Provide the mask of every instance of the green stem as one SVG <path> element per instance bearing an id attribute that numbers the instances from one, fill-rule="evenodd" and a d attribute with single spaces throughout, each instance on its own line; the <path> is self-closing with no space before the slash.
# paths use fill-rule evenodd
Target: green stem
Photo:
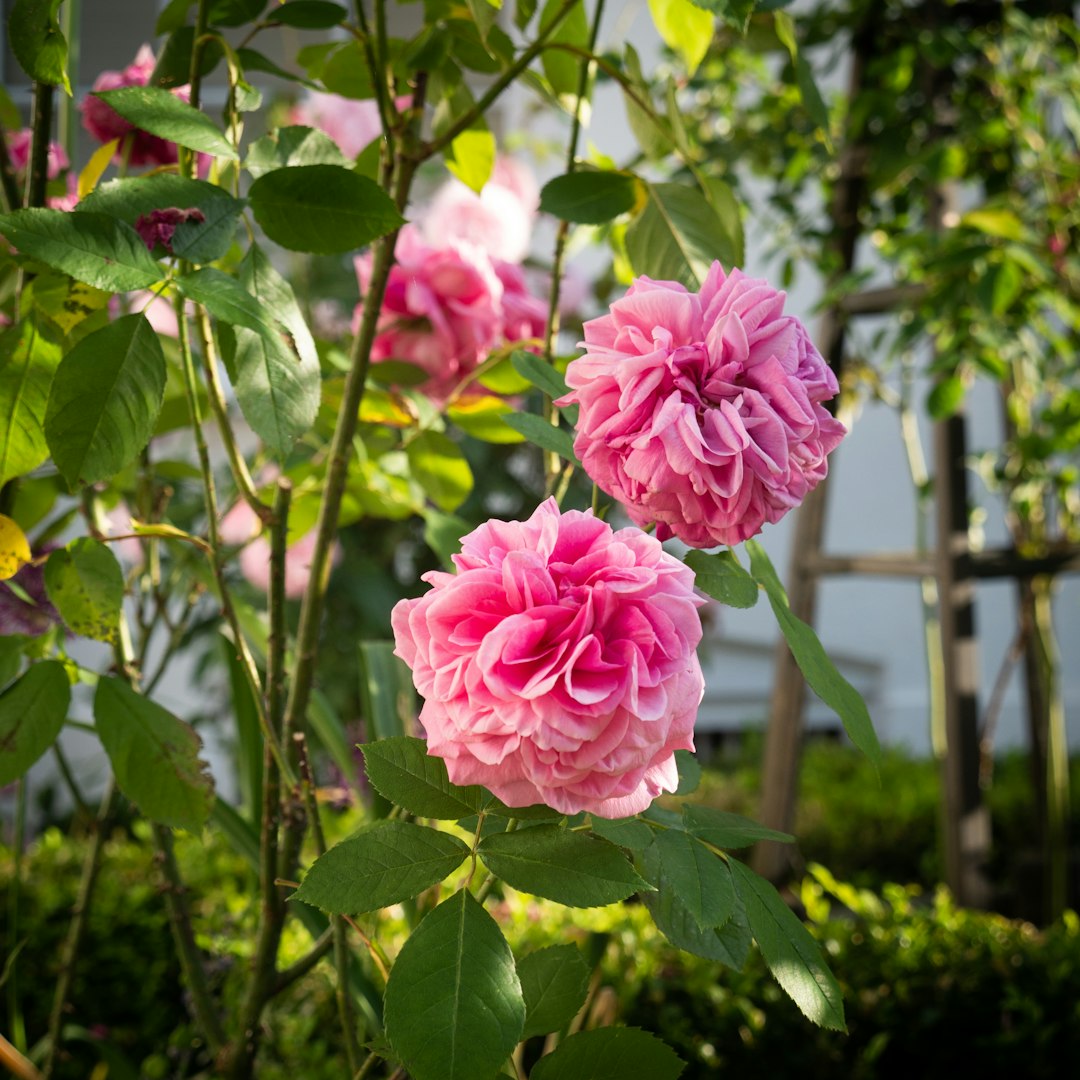
<path id="1" fill-rule="evenodd" d="M 392 106 L 392 93 L 388 93 L 387 80 L 378 73 L 387 71 L 386 54 L 383 50 L 383 42 L 385 38 L 385 9 L 380 3 L 376 8 L 376 19 L 380 29 L 379 39 L 380 55 L 376 56 L 369 25 L 362 0 L 355 0 L 354 8 L 360 33 L 361 44 L 370 70 L 373 74 L 373 83 L 382 131 L 385 141 L 384 153 L 391 162 L 396 155 L 393 118 L 391 114 Z"/>
<path id="2" fill-rule="evenodd" d="M 197 944 L 186 898 L 186 891 L 174 853 L 172 832 L 170 828 L 155 823 L 153 830 L 161 861 L 162 871 L 166 881 L 165 900 L 175 944 L 191 997 L 195 1019 L 212 1055 L 217 1055 L 226 1041 L 219 1011 L 210 991 L 201 954 Z"/>
<path id="3" fill-rule="evenodd" d="M 99 808 L 92 841 L 84 859 L 76 902 L 61 953 L 60 968 L 55 988 L 48 1026 L 46 1058 L 42 1070 L 43 1080 L 50 1080 L 61 1048 L 64 1014 L 73 978 L 77 958 L 85 932 L 93 892 L 101 866 L 102 856 L 116 797 L 114 778 L 110 774 Z"/>
<path id="4" fill-rule="evenodd" d="M 4 206 L 5 211 L 9 212 L 22 208 L 22 200 L 6 139 L 6 133 L 0 128 L 0 192 L 3 196 Z"/>
<path id="5" fill-rule="evenodd" d="M 313 969 L 318 963 L 331 949 L 334 945 L 334 935 L 333 928 L 328 928 L 318 939 L 306 955 L 287 968 L 279 972 L 272 990 L 274 996 L 282 992 Z"/>
<path id="6" fill-rule="evenodd" d="M 545 47 L 550 37 L 580 0 L 565 0 L 547 24 L 541 28 L 536 39 L 492 84 L 483 96 L 439 137 L 420 146 L 418 161 L 422 161 L 440 152 L 452 143 L 455 138 L 474 124 L 531 63 Z"/>
<path id="7" fill-rule="evenodd" d="M 52 747 L 60 773 L 80 814 L 88 818 L 91 816 L 91 811 L 80 790 L 66 756 L 61 747 L 61 743 L 58 739 Z M 18 848 L 16 850 L 18 858 Z"/>
<path id="8" fill-rule="evenodd" d="M 28 207 L 45 207 L 48 167 L 48 154 L 51 135 L 54 93 L 54 86 L 35 81 L 33 91 L 32 137 L 26 176 L 24 205 Z"/>
<path id="9" fill-rule="evenodd" d="M 25 1022 L 18 991 L 17 953 L 19 946 L 19 912 L 22 883 L 22 864 L 25 839 L 25 829 L 27 798 L 27 780 L 24 775 L 17 780 L 14 827 L 12 841 L 13 867 L 8 899 L 8 962 L 6 972 L 9 1027 L 13 1044 L 18 1051 L 25 1053 L 27 1049 Z"/>
<path id="10" fill-rule="evenodd" d="M 244 500 L 265 524 L 273 519 L 270 508 L 261 501 L 246 462 L 237 445 L 229 419 L 225 396 L 218 369 L 219 354 L 209 316 L 205 308 L 200 303 L 196 307 L 195 320 L 199 335 L 209 400 L 237 489 Z"/>
<path id="11" fill-rule="evenodd" d="M 252 1074 L 258 1043 L 261 1016 L 266 1004 L 278 991 L 277 959 L 285 917 L 285 905 L 275 882 L 278 876 L 279 831 L 281 816 L 280 773 L 268 744 L 265 751 L 261 812 L 259 881 L 261 900 L 260 919 L 250 977 L 241 1007 L 239 1030 L 221 1071 L 225 1076 L 239 1080 Z M 286 639 L 284 582 L 289 510 L 292 492 L 291 482 L 281 477 L 277 486 L 270 540 L 269 634 L 267 664 L 267 713 L 270 726 L 279 739 L 281 730 Z"/>

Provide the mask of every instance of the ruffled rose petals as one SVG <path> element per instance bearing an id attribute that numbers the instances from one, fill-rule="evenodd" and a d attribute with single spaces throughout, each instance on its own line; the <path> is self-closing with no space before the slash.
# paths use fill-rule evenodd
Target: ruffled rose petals
<path id="1" fill-rule="evenodd" d="M 450 779 L 458 785 L 482 784 L 511 807 L 543 802 L 567 815 L 583 811 L 614 818 L 639 813 L 658 795 L 678 786 L 674 751 L 693 748 L 693 728 L 704 686 L 695 650 L 702 636 L 692 571 L 664 551 L 657 540 L 634 529 L 614 530 L 589 512 L 561 511 L 550 498 L 525 522 L 490 521 L 463 538 L 456 574 L 433 571 L 423 577 L 432 587 L 422 598 L 398 602 L 392 617 L 397 653 L 412 669 L 415 685 L 425 700 L 421 715 L 430 753 L 445 759 Z"/>
<path id="2" fill-rule="evenodd" d="M 836 380 L 798 319 L 783 314 L 785 294 L 735 268 L 728 274 L 715 262 L 698 294 L 677 283 L 639 277 L 605 315 L 584 324 L 586 354 L 570 363 L 565 378 L 572 391 L 556 403 L 580 405 L 574 449 L 589 477 L 624 505 L 632 520 L 643 526 L 656 522 L 658 539 L 674 536 L 693 547 L 740 543 L 781 518 L 827 475 L 827 457 L 847 431 L 822 405 L 839 391 Z"/>

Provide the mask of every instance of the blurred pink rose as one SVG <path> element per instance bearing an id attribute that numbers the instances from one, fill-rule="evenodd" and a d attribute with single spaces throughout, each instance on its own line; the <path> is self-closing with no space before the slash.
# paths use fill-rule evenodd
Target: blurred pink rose
<path id="1" fill-rule="evenodd" d="M 103 101 L 90 94 L 83 101 L 81 106 L 84 128 L 103 144 L 123 137 L 134 131 L 128 162 L 134 166 L 175 164 L 179 158 L 176 144 L 135 128 Z M 95 91 L 104 91 L 148 84 L 156 64 L 156 57 L 151 47 L 145 43 L 139 50 L 133 62 L 121 71 L 104 71 L 97 78 L 91 88 Z M 186 103 L 190 100 L 190 88 L 182 85 L 171 92 Z M 199 170 L 202 174 L 209 166 L 210 156 L 199 154 Z M 121 156 L 122 146 L 117 153 L 117 158 Z"/>
<path id="2" fill-rule="evenodd" d="M 785 294 L 735 268 L 728 276 L 715 262 L 698 294 L 676 283 L 639 278 L 606 315 L 585 323 L 585 355 L 569 364 L 566 378 L 572 392 L 559 402 L 580 404 L 575 449 L 588 475 L 625 506 L 632 520 L 641 525 L 656 521 L 660 540 L 673 535 L 693 547 L 740 543 L 794 508 L 827 473 L 826 457 L 842 440 L 846 429 L 819 404 L 837 394 L 837 382 L 798 320 L 782 313 Z"/>
<path id="3" fill-rule="evenodd" d="M 450 240 L 463 240 L 481 247 L 494 259 L 518 263 L 528 254 L 539 198 L 539 190 L 530 170 L 515 159 L 503 157 L 497 160 L 491 177 L 479 194 L 457 179 L 448 180 L 436 193 L 422 221 L 423 236 L 430 244 L 441 245 Z"/>
<path id="4" fill-rule="evenodd" d="M 515 342 L 527 339 L 542 339 L 545 332 L 548 313 L 548 300 L 531 293 L 526 276 L 521 267 L 510 262 L 495 260 L 495 271 L 503 287 L 502 304 L 503 317 L 501 335 L 508 342 Z"/>
<path id="5" fill-rule="evenodd" d="M 252 508 L 242 500 L 238 500 L 223 517 L 219 526 L 219 535 L 222 541 L 230 546 L 243 545 L 239 557 L 239 564 L 242 575 L 249 583 L 266 593 L 270 588 L 270 542 L 263 533 L 259 519 Z M 314 529 L 287 547 L 285 558 L 285 596 L 293 600 L 302 596 L 310 580 L 310 565 L 316 542 L 316 533 Z M 335 542 L 331 554 L 331 560 L 335 565 L 341 557 L 341 547 Z"/>
<path id="6" fill-rule="evenodd" d="M 7 144 L 12 165 L 16 173 L 24 173 L 28 163 L 32 139 L 32 129 L 27 128 L 7 133 L 3 136 Z M 69 167 L 69 159 L 60 143 L 50 142 L 48 152 L 47 175 L 48 180 L 56 179 L 62 171 Z"/>
<path id="7" fill-rule="evenodd" d="M 184 209 L 174 207 L 153 210 L 148 214 L 139 215 L 134 225 L 136 231 L 151 252 L 159 245 L 168 253 L 172 254 L 172 242 L 177 226 L 186 222 L 195 222 L 200 223 L 206 220 L 202 211 L 197 208 Z"/>
<path id="8" fill-rule="evenodd" d="M 374 363 L 391 359 L 415 364 L 431 376 L 422 387 L 435 401 L 444 401 L 463 377 L 479 365 L 493 346 L 501 340 L 503 287 L 490 260 L 482 250 L 460 241 L 437 248 L 425 244 L 414 230 L 407 227 L 401 231 L 396 248 L 396 263 L 391 269 L 371 358 Z M 355 259 L 361 294 L 366 291 L 372 261 L 369 253 Z M 354 317 L 354 332 L 359 316 L 359 306 Z"/>
<path id="9" fill-rule="evenodd" d="M 417 689 L 426 699 L 420 716 L 431 754 L 444 758 L 453 783 L 485 785 L 511 807 L 543 802 L 566 814 L 585 811 L 609 818 L 639 813 L 659 794 L 677 787 L 674 750 L 693 748 L 693 727 L 704 684 L 695 651 L 701 636 L 693 574 L 654 539 L 632 528 L 616 532 L 589 512 L 561 511 L 551 498 L 525 522 L 487 522 L 464 538 L 461 554 L 453 557 L 459 573 L 430 572 L 423 577 L 432 587 L 422 598 L 398 602 L 392 614 L 397 653 L 411 668 Z"/>
<path id="10" fill-rule="evenodd" d="M 290 123 L 319 129 L 329 136 L 347 157 L 354 158 L 382 133 L 377 103 L 373 99 L 354 100 L 332 94 L 308 90 L 290 112 Z M 411 97 L 400 97 L 395 103 L 398 110 L 403 110 L 411 104 Z"/>

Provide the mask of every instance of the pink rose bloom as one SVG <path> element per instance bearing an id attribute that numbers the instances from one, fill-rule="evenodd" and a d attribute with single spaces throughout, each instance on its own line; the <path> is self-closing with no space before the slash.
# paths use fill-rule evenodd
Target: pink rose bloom
<path id="1" fill-rule="evenodd" d="M 741 542 L 782 517 L 827 475 L 827 456 L 843 438 L 846 429 L 820 405 L 838 392 L 836 380 L 797 319 L 782 313 L 785 294 L 735 268 L 728 276 L 716 262 L 698 294 L 676 283 L 639 278 L 607 314 L 584 324 L 586 354 L 570 363 L 566 376 L 571 392 L 558 403 L 580 405 L 575 450 L 590 478 L 624 505 L 632 520 L 641 525 L 655 522 L 660 540 L 673 535 L 695 548 Z"/>
<path id="2" fill-rule="evenodd" d="M 664 551 L 657 540 L 632 528 L 616 532 L 589 512 L 561 511 L 550 498 L 525 522 L 487 522 L 464 538 L 456 574 L 433 571 L 423 577 L 433 587 L 424 597 L 399 602 L 391 613 L 397 653 L 412 669 L 415 685 L 426 700 L 420 715 L 431 754 L 444 758 L 453 783 L 484 785 L 511 807 L 543 802 L 568 815 L 584 811 L 608 818 L 640 813 L 660 793 L 677 787 L 675 749 L 693 749 L 693 727 L 704 686 L 695 650 L 702 636 L 692 571 Z"/>
<path id="3" fill-rule="evenodd" d="M 129 132 L 135 131 L 128 161 L 133 166 L 174 164 L 179 160 L 176 144 L 135 128 L 99 98 L 88 95 L 82 103 L 83 124 L 86 130 L 102 143 L 124 138 Z M 121 71 L 104 71 L 97 78 L 91 88 L 95 91 L 105 91 L 134 86 L 144 86 L 148 84 L 156 64 L 155 54 L 149 45 L 144 44 L 139 50 L 133 63 Z M 171 91 L 184 102 L 190 101 L 190 87 L 184 86 Z M 200 155 L 200 173 L 208 166 L 210 158 L 206 155 Z"/>
<path id="4" fill-rule="evenodd" d="M 531 172 L 523 165 L 509 158 L 498 158 L 490 179 L 479 194 L 455 178 L 448 181 L 437 191 L 422 224 L 425 240 L 439 246 L 450 240 L 463 240 L 482 248 L 494 259 L 518 263 L 528 254 L 539 198 L 539 191 Z"/>
<path id="5" fill-rule="evenodd" d="M 371 361 L 400 360 L 418 366 L 430 375 L 422 389 L 436 401 L 445 401 L 460 380 L 482 362 L 491 348 L 501 340 L 502 319 L 502 285 L 486 253 L 461 241 L 439 248 L 428 247 L 411 228 L 404 228 L 399 236 L 395 265 L 391 268 Z M 355 259 L 361 294 L 367 290 L 371 263 L 370 253 Z M 354 332 L 359 318 L 359 305 L 354 318 Z"/>
<path id="6" fill-rule="evenodd" d="M 7 144 L 12 165 L 16 173 L 24 174 L 28 165 L 32 139 L 32 129 L 26 128 L 3 135 Z M 47 179 L 55 180 L 63 170 L 69 168 L 69 160 L 63 148 L 59 143 L 51 142 L 48 149 L 47 170 Z"/>
<path id="7" fill-rule="evenodd" d="M 290 115 L 290 123 L 320 129 L 333 140 L 347 157 L 354 158 L 382 133 L 377 103 L 373 99 L 355 100 L 317 91 L 308 91 L 292 109 Z M 402 96 L 395 103 L 399 111 L 409 107 L 412 98 Z"/>
<path id="8" fill-rule="evenodd" d="M 542 339 L 545 332 L 548 314 L 548 300 L 532 293 L 523 269 L 514 263 L 498 260 L 494 264 L 495 271 L 503 287 L 502 306 L 503 315 L 501 335 L 508 343 L 531 339 Z"/>
<path id="9" fill-rule="evenodd" d="M 222 519 L 219 528 L 219 536 L 223 542 L 230 545 L 243 545 L 238 559 L 242 575 L 252 585 L 265 592 L 269 592 L 271 551 L 269 541 L 262 533 L 262 526 L 253 509 L 244 500 L 238 500 Z M 310 580 L 310 566 L 316 542 L 316 533 L 314 529 L 286 548 L 284 593 L 288 599 L 295 599 L 302 596 Z M 335 565 L 341 556 L 340 546 L 335 543 L 331 553 L 331 560 Z"/>

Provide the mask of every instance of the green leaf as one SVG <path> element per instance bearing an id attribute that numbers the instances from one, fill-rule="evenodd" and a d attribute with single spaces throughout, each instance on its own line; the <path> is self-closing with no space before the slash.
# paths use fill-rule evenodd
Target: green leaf
<path id="1" fill-rule="evenodd" d="M 693 550 L 684 557 L 684 562 L 695 572 L 695 584 L 703 591 L 726 605 L 737 608 L 750 608 L 756 604 L 759 590 L 757 584 L 749 573 L 742 567 L 734 553 L 729 548 L 712 554 Z"/>
<path id="2" fill-rule="evenodd" d="M 636 817 L 620 819 L 607 819 L 592 814 L 590 821 L 591 830 L 601 837 L 621 847 L 636 851 L 643 850 L 651 845 L 654 832 L 644 821 Z"/>
<path id="3" fill-rule="evenodd" d="M 160 51 L 148 84 L 153 87 L 169 89 L 187 85 L 190 81 L 192 57 L 195 41 L 195 26 L 183 25 L 172 31 Z M 205 78 L 214 70 L 224 56 L 224 52 L 218 40 L 212 39 L 205 43 L 200 53 L 200 75 Z"/>
<path id="4" fill-rule="evenodd" d="M 666 44 L 681 57 L 690 76 L 694 75 L 708 51 L 714 32 L 714 19 L 711 14 L 689 0 L 649 0 L 649 7 L 656 29 Z"/>
<path id="5" fill-rule="evenodd" d="M 160 173 L 150 176 L 114 180 L 99 186 L 79 204 L 81 210 L 109 215 L 133 226 L 138 218 L 155 210 L 175 207 L 183 209 L 198 208 L 204 215 L 204 222 L 188 221 L 177 224 L 171 243 L 172 251 L 176 256 L 196 263 L 211 262 L 224 256 L 231 246 L 244 204 L 217 185 L 168 173 Z"/>
<path id="6" fill-rule="evenodd" d="M 570 53 L 555 49 L 545 49 L 541 54 L 543 70 L 556 95 L 576 97 L 580 76 L 580 59 Z M 583 3 L 579 2 L 573 7 L 548 40 L 553 43 L 569 44 L 583 49 L 588 47 L 589 33 L 588 22 Z M 563 5 L 564 0 L 546 0 L 539 19 L 539 27 L 546 28 Z"/>
<path id="7" fill-rule="evenodd" d="M 775 616 L 795 660 L 810 687 L 825 704 L 836 711 L 853 743 L 863 751 L 876 767 L 880 764 L 881 749 L 865 703 L 860 695 L 835 668 L 813 630 L 791 612 L 786 594 L 764 549 L 757 541 L 749 540 L 745 544 L 751 559 L 751 572 L 768 596 Z"/>
<path id="8" fill-rule="evenodd" d="M 575 1033 L 559 1043 L 554 1052 L 541 1058 L 530 1073 L 530 1080 L 626 1080 L 632 1076 L 652 1080 L 675 1080 L 684 1070 L 685 1064 L 670 1047 L 654 1034 L 637 1028 L 608 1027 Z"/>
<path id="9" fill-rule="evenodd" d="M 401 659 L 394 655 L 394 643 L 390 641 L 361 641 L 358 650 L 361 698 L 368 734 L 377 739 L 382 739 L 400 735 L 407 731 L 406 720 L 415 715 L 415 694 L 411 672 Z"/>
<path id="10" fill-rule="evenodd" d="M 629 86 L 622 86 L 627 119 L 634 136 L 646 157 L 653 160 L 663 157 L 674 148 L 674 135 L 666 121 L 657 115 L 654 107 L 650 114 L 639 102 L 653 106 L 651 84 L 645 79 L 638 54 L 628 41 L 625 46 L 625 68 Z"/>
<path id="11" fill-rule="evenodd" d="M 681 901 L 701 929 L 720 926 L 730 918 L 734 907 L 735 895 L 730 873 L 724 860 L 692 836 L 677 830 L 659 830 L 654 840 L 659 855 L 661 876 L 678 894 Z"/>
<path id="12" fill-rule="evenodd" d="M 483 122 L 479 121 L 453 139 L 444 153 L 444 160 L 449 171 L 470 189 L 479 194 L 491 176 L 496 156 L 496 144 L 494 136 Z"/>
<path id="13" fill-rule="evenodd" d="M 523 435 L 530 442 L 544 449 L 555 453 L 571 463 L 579 464 L 574 452 L 572 436 L 564 430 L 556 427 L 542 417 L 529 413 L 514 413 L 503 418 L 503 422 Z"/>
<path id="14" fill-rule="evenodd" d="M 703 191 L 731 241 L 732 247 L 731 253 L 734 266 L 743 266 L 745 259 L 745 238 L 740 205 L 732 188 L 721 179 L 714 177 L 703 177 Z"/>
<path id="15" fill-rule="evenodd" d="M 207 764 L 198 757 L 202 742 L 191 726 L 114 677 L 101 677 L 94 699 L 95 727 L 113 767 L 119 789 L 151 820 L 160 824 L 199 832 L 205 824 L 214 805 L 214 788 Z"/>
<path id="16" fill-rule="evenodd" d="M 374 84 L 363 46 L 356 40 L 341 44 L 336 44 L 319 67 L 318 74 L 327 92 L 353 100 L 366 100 L 375 97 Z M 309 73 L 316 74 L 309 67 Z"/>
<path id="17" fill-rule="evenodd" d="M 585 1003 L 588 991 L 589 970 L 577 946 L 566 944 L 550 946 L 531 953 L 518 961 L 517 970 L 526 1007 L 525 1025 L 521 1038 L 558 1031 L 570 1023 Z"/>
<path id="18" fill-rule="evenodd" d="M 745 905 L 749 924 L 765 962 L 780 985 L 809 1020 L 823 1027 L 840 1031 L 846 1031 L 841 990 L 823 960 L 818 946 L 804 925 L 786 905 L 773 886 L 736 860 L 731 860 L 731 871 L 738 891 Z"/>
<path id="19" fill-rule="evenodd" d="M 428 913 L 403 946 L 392 969 L 385 991 L 384 1021 L 387 1037 L 413 1080 L 477 1080 L 492 1076 L 520 1041 L 525 1020 L 525 1006 L 511 951 L 494 920 L 467 891 L 460 891 Z"/>
<path id="20" fill-rule="evenodd" d="M 967 212 L 960 218 L 960 225 L 974 229 L 986 235 L 1006 240 L 1024 240 L 1026 233 L 1024 225 L 1013 211 L 1003 208 L 984 207 Z"/>
<path id="21" fill-rule="evenodd" d="M 640 181 L 632 173 L 583 169 L 551 179 L 542 189 L 539 209 L 566 221 L 587 224 L 602 224 L 634 209 L 637 204 L 641 190 Z"/>
<path id="22" fill-rule="evenodd" d="M 0 231 L 20 252 L 97 288 L 112 292 L 147 288 L 165 276 L 162 267 L 150 256 L 145 244 L 132 227 L 102 214 L 77 211 L 68 212 L 45 209 L 26 209 L 0 216 Z"/>
<path id="23" fill-rule="evenodd" d="M 300 84 L 313 90 L 317 86 L 309 80 L 285 69 L 259 51 L 248 48 L 236 48 L 236 57 L 246 73 L 255 72 L 260 72 L 273 75 L 284 80 Z"/>
<path id="24" fill-rule="evenodd" d="M 152 436 L 164 396 L 168 367 L 157 335 L 143 314 L 124 316 L 83 338 L 62 360 L 54 378 L 45 421 L 45 433 L 54 462 L 72 488 L 109 479 L 137 458 Z"/>
<path id="25" fill-rule="evenodd" d="M 558 825 L 539 825 L 531 828 L 486 837 L 480 843 L 479 854 L 490 871 L 514 888 L 573 907 L 600 906 L 616 902 L 647 885 L 634 870 L 617 847 L 597 837 L 571 831 Z"/>
<path id="26" fill-rule="evenodd" d="M 778 10 L 773 13 L 775 30 L 779 39 L 789 52 L 803 104 L 810 117 L 823 133 L 826 144 L 831 145 L 828 109 L 818 89 L 811 67 L 799 49 L 794 21 L 786 11 Z"/>
<path id="27" fill-rule="evenodd" d="M 281 168 L 316 165 L 333 165 L 348 168 L 350 163 L 335 142 L 323 132 L 309 127 L 296 125 L 276 129 L 253 143 L 243 166 L 256 178 Z"/>
<path id="28" fill-rule="evenodd" d="M 963 404 L 966 392 L 966 386 L 963 378 L 958 375 L 953 375 L 939 380 L 927 396 L 926 406 L 928 414 L 934 419 L 943 419 L 956 413 Z"/>
<path id="29" fill-rule="evenodd" d="M 460 506 L 472 491 L 474 482 L 471 469 L 460 447 L 447 436 L 439 432 L 429 430 L 424 432 L 407 444 L 406 451 L 413 476 L 436 506 L 443 511 L 452 512 Z"/>
<path id="30" fill-rule="evenodd" d="M 294 898 L 332 913 L 361 914 L 410 899 L 446 878 L 469 856 L 469 848 L 455 836 L 404 821 L 380 821 L 366 827 L 329 850 L 312 864 Z"/>
<path id="31" fill-rule="evenodd" d="M 291 287 L 257 245 L 252 245 L 239 267 L 240 284 L 268 313 L 272 312 L 289 329 L 296 351 L 291 350 L 281 335 L 242 328 L 236 329 L 236 341 L 234 389 L 241 409 L 251 427 L 279 458 L 286 459 L 297 439 L 312 428 L 318 413 L 321 393 L 321 374 L 316 346 L 298 305 Z"/>
<path id="32" fill-rule="evenodd" d="M 393 737 L 362 745 L 367 776 L 373 787 L 388 800 L 419 817 L 456 820 L 477 813 L 487 799 L 487 793 L 479 786 L 458 787 L 449 780 L 445 761 L 428 753 L 424 740 L 407 737 Z"/>
<path id="33" fill-rule="evenodd" d="M 704 195 L 695 188 L 676 183 L 649 183 L 647 187 L 649 197 L 644 210 L 627 228 L 626 249 L 635 273 L 663 280 L 677 280 L 692 288 L 700 287 L 714 261 L 719 260 L 727 269 L 734 265 L 735 246 L 729 233 Z"/>
<path id="34" fill-rule="evenodd" d="M 702 767 L 694 753 L 688 750 L 676 750 L 674 753 L 679 780 L 674 794 L 678 796 L 689 795 L 696 791 L 700 784 L 702 776 Z"/>
<path id="35" fill-rule="evenodd" d="M 725 965 L 735 970 L 742 970 L 753 942 L 742 901 L 736 893 L 733 915 L 718 929 L 710 928 L 702 929 L 682 901 L 677 891 L 662 879 L 658 892 L 643 894 L 641 898 L 657 927 L 676 948 Z"/>
<path id="36" fill-rule="evenodd" d="M 86 537 L 74 540 L 63 549 L 51 552 L 45 567 L 44 580 L 49 599 L 69 628 L 79 635 L 111 643 L 117 640 L 124 593 L 123 570 L 107 545 Z"/>
<path id="37" fill-rule="evenodd" d="M 504 418 L 514 413 L 514 408 L 501 398 L 487 395 L 473 395 L 460 398 L 446 408 L 445 416 L 464 432 L 479 440 L 497 444 L 521 443 L 524 439 L 522 435 L 508 427 L 504 422 Z"/>
<path id="38" fill-rule="evenodd" d="M 0 696 L 0 788 L 21 776 L 41 757 L 57 738 L 64 724 L 70 702 L 70 685 L 63 663 L 47 660 L 33 665 Z"/>
<path id="39" fill-rule="evenodd" d="M 683 809 L 684 828 L 697 837 L 721 849 L 736 849 L 750 846 L 763 840 L 785 843 L 793 843 L 795 838 L 789 834 L 768 828 L 744 816 L 702 805 L 686 805 Z"/>
<path id="40" fill-rule="evenodd" d="M 16 0 L 11 9 L 7 27 L 12 52 L 27 75 L 33 80 L 52 85 L 60 85 L 70 97 L 72 92 L 67 70 L 68 44 L 60 28 L 57 12 L 63 0 Z"/>
<path id="41" fill-rule="evenodd" d="M 195 4 L 196 0 L 169 0 L 159 15 L 155 28 L 155 35 L 160 36 L 173 31 L 184 25 L 189 10 Z"/>
<path id="42" fill-rule="evenodd" d="M 236 278 L 213 267 L 204 267 L 176 278 L 176 286 L 188 298 L 202 304 L 217 318 L 232 325 L 254 331 L 269 338 L 279 334 L 276 317 L 269 307 L 261 302 L 239 283 Z"/>
<path id="43" fill-rule="evenodd" d="M 54 337 L 56 332 L 44 333 L 34 319 L 24 319 L 0 334 L 0 487 L 14 477 L 23 475 L 43 463 L 49 455 L 45 434 L 45 419 L 50 388 L 63 351 Z"/>
<path id="44" fill-rule="evenodd" d="M 310 30 L 327 29 L 337 26 L 347 18 L 349 12 L 341 5 L 323 0 L 288 0 L 290 1 L 274 8 L 270 15 L 270 22 L 297 28 Z"/>
<path id="45" fill-rule="evenodd" d="M 563 376 L 554 366 L 533 353 L 523 350 L 515 350 L 510 359 L 515 370 L 530 383 L 540 389 L 552 399 L 560 398 L 571 392 Z"/>
<path id="46" fill-rule="evenodd" d="M 260 176 L 251 186 L 249 198 L 256 220 L 271 239 L 288 249 L 323 254 L 335 254 L 359 248 L 397 229 L 405 222 L 391 200 L 375 182 L 340 166 L 320 164 L 280 168 Z"/>
<path id="47" fill-rule="evenodd" d="M 192 150 L 234 160 L 240 155 L 209 117 L 180 99 L 168 90 L 149 86 L 130 86 L 118 89 L 92 92 L 122 117 L 139 129 Z"/>
<path id="48" fill-rule="evenodd" d="M 69 335 L 75 327 L 105 309 L 111 298 L 111 294 L 88 285 L 59 272 L 47 270 L 34 277 L 32 295 L 34 308 L 43 314 L 60 329 L 63 334 Z"/>

